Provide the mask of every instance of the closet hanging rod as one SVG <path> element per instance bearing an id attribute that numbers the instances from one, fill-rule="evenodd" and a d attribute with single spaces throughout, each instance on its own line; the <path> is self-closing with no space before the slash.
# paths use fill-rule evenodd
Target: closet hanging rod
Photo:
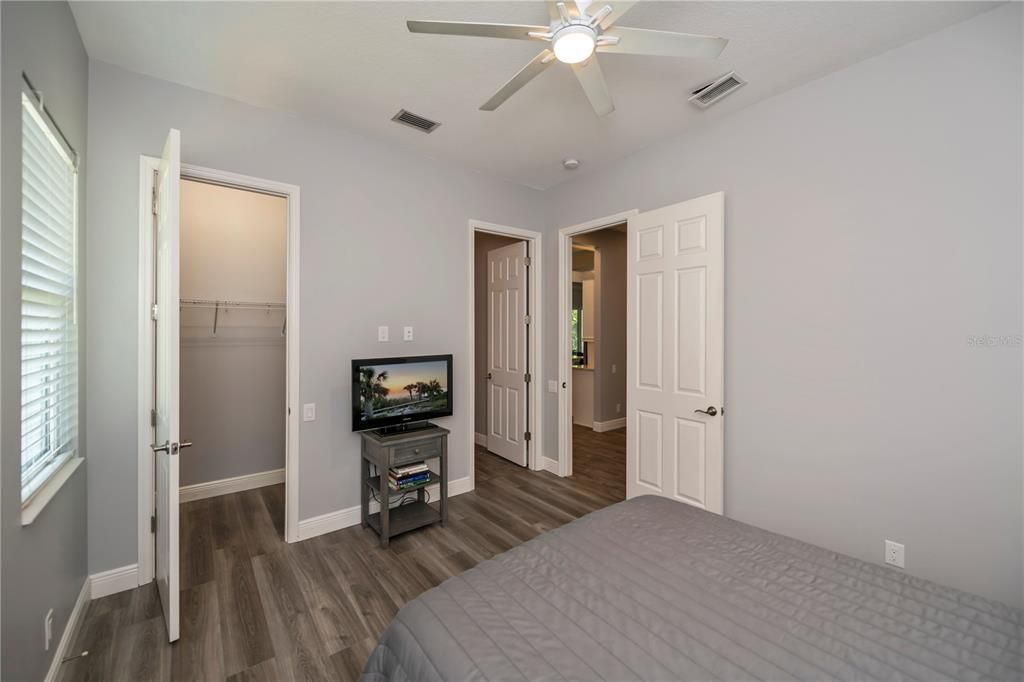
<path id="1" fill-rule="evenodd" d="M 193 299 L 186 299 L 182 298 L 179 302 L 181 306 L 208 308 L 240 308 L 258 310 L 286 310 L 287 306 L 285 303 L 265 302 L 252 302 L 221 300 Z"/>

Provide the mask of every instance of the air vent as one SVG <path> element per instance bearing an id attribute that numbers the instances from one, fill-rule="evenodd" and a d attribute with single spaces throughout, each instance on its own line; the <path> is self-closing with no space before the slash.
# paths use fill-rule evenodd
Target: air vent
<path id="1" fill-rule="evenodd" d="M 439 123 L 428 119 L 403 109 L 401 109 L 391 120 L 427 133 L 431 132 L 441 125 Z"/>
<path id="2" fill-rule="evenodd" d="M 737 76 L 733 71 L 714 80 L 705 84 L 693 91 L 689 100 L 700 107 L 705 108 L 716 102 L 732 92 L 746 84 L 746 82 Z"/>

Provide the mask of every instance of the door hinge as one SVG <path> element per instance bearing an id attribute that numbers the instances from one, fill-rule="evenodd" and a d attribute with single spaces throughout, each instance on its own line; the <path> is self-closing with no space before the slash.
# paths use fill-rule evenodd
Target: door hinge
<path id="1" fill-rule="evenodd" d="M 532 439 L 532 435 L 530 431 L 526 431 L 524 434 L 524 440 L 529 443 Z"/>
<path id="2" fill-rule="evenodd" d="M 158 305 L 154 303 L 154 304 L 151 305 L 151 319 L 155 322 L 158 318 Z"/>
<path id="3" fill-rule="evenodd" d="M 526 325 L 530 325 L 531 321 L 531 316 L 528 314 L 524 316 L 524 321 Z"/>
<path id="4" fill-rule="evenodd" d="M 157 517 L 154 513 L 154 515 L 151 515 L 151 533 L 156 533 L 157 529 Z"/>
<path id="5" fill-rule="evenodd" d="M 154 407 L 150 412 L 150 423 L 154 428 L 157 424 L 157 418 L 158 414 L 156 409 Z"/>
<path id="6" fill-rule="evenodd" d="M 525 372 L 524 379 L 525 383 L 529 384 L 531 381 L 531 375 L 528 371 L 526 374 Z"/>
<path id="7" fill-rule="evenodd" d="M 154 216 L 158 216 L 158 195 L 157 188 L 154 186 L 152 189 L 152 199 L 151 203 L 152 209 L 152 213 Z"/>
<path id="8" fill-rule="evenodd" d="M 532 260 L 530 256 L 526 256 L 524 259 L 524 263 L 526 267 L 530 267 Z"/>

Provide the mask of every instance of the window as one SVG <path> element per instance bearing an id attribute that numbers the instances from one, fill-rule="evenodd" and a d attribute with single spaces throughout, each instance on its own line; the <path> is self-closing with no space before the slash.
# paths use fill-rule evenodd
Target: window
<path id="1" fill-rule="evenodd" d="M 73 152 L 64 143 L 30 95 L 22 93 L 22 231 L 21 399 L 21 480 L 23 505 L 27 504 L 46 482 L 76 453 L 78 427 L 78 364 L 76 314 L 77 271 L 76 264 L 77 175 Z"/>

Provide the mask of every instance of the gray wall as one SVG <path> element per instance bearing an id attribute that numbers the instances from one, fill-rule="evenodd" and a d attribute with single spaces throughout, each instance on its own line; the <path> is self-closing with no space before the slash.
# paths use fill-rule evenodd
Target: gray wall
<path id="1" fill-rule="evenodd" d="M 475 232 L 474 273 L 474 314 L 475 318 L 474 341 L 474 366 L 475 434 L 487 434 L 487 334 L 488 329 L 487 256 L 488 251 L 523 240 L 484 232 Z"/>
<path id="2" fill-rule="evenodd" d="M 980 348 L 968 342 L 971 336 L 1022 334 L 1022 82 L 1021 5 L 1013 3 L 748 108 L 726 120 L 664 143 L 548 192 L 549 228 L 554 229 L 632 208 L 647 210 L 721 190 L 726 196 L 726 356 L 725 497 L 726 515 L 871 561 L 881 562 L 884 538 L 905 542 L 908 572 L 1017 605 L 1022 605 L 1022 351 L 1019 343 Z M 557 256 L 552 248 L 546 254 L 546 329 L 555 328 Z M 556 425 L 556 397 L 548 396 L 546 424 Z M 545 433 L 548 456 L 554 456 L 556 429 Z M 546 367 L 554 369 L 555 343 L 546 345 Z"/>
<path id="3" fill-rule="evenodd" d="M 87 97 L 88 77 L 87 58 L 70 11 L 65 3 L 2 3 L 2 31 L 0 118 L 2 158 L 2 234 L 0 238 L 0 283 L 2 316 L 0 320 L 2 429 L 2 557 L 2 679 L 40 679 L 44 676 L 69 615 L 86 579 L 86 465 L 80 466 L 30 526 L 20 526 L 20 368 L 21 134 L 21 73 L 27 73 L 37 89 L 43 90 L 46 104 L 74 148 L 86 159 Z M 49 652 L 44 651 L 43 628 L 45 613 L 54 608 L 54 639 Z M 80 228 L 84 232 L 85 174 L 79 174 Z M 84 454 L 85 419 L 80 417 L 79 451 Z M 85 384 L 85 362 L 80 362 L 80 386 Z M 84 351 L 85 335 L 80 332 L 80 346 Z M 85 413 L 85 402 L 80 400 L 80 415 Z"/>
<path id="4" fill-rule="evenodd" d="M 600 423 L 626 417 L 626 294 L 627 239 L 626 234 L 612 229 L 605 229 L 600 231 L 574 236 L 573 243 L 596 246 L 600 254 L 600 265 L 596 274 L 596 295 L 599 313 L 596 328 L 597 350 L 594 372 L 594 420 Z M 616 412 L 616 405 L 621 405 L 621 411 Z M 617 371 L 611 372 L 613 364 Z"/>
<path id="5" fill-rule="evenodd" d="M 216 339 L 181 339 L 181 435 L 194 443 L 193 447 L 182 451 L 180 457 L 180 484 L 184 486 L 282 469 L 285 465 L 286 347 L 277 327 L 277 338 L 246 335 L 239 339 L 227 337 L 221 328 Z"/>
<path id="6" fill-rule="evenodd" d="M 91 438 L 96 438 L 89 469 L 90 572 L 136 563 L 137 469 L 136 397 L 139 154 L 159 155 L 168 127 L 182 130 L 183 162 L 296 184 L 301 187 L 301 402 L 317 403 L 317 422 L 300 423 L 300 519 L 358 505 L 358 438 L 351 433 L 348 362 L 354 357 L 449 353 L 455 354 L 455 417 L 440 420 L 451 429 L 451 479 L 467 477 L 472 424 L 464 407 L 472 397 L 468 357 L 469 262 L 472 256 L 467 227 L 470 218 L 531 229 L 544 227 L 539 192 L 478 175 L 306 117 L 261 109 L 94 62 L 90 66 L 90 176 L 104 178 L 90 195 L 89 210 L 89 336 L 95 340 L 88 354 Z M 391 325 L 390 343 L 376 342 L 377 325 Z M 401 342 L 400 326 L 414 325 L 416 341 Z"/>

